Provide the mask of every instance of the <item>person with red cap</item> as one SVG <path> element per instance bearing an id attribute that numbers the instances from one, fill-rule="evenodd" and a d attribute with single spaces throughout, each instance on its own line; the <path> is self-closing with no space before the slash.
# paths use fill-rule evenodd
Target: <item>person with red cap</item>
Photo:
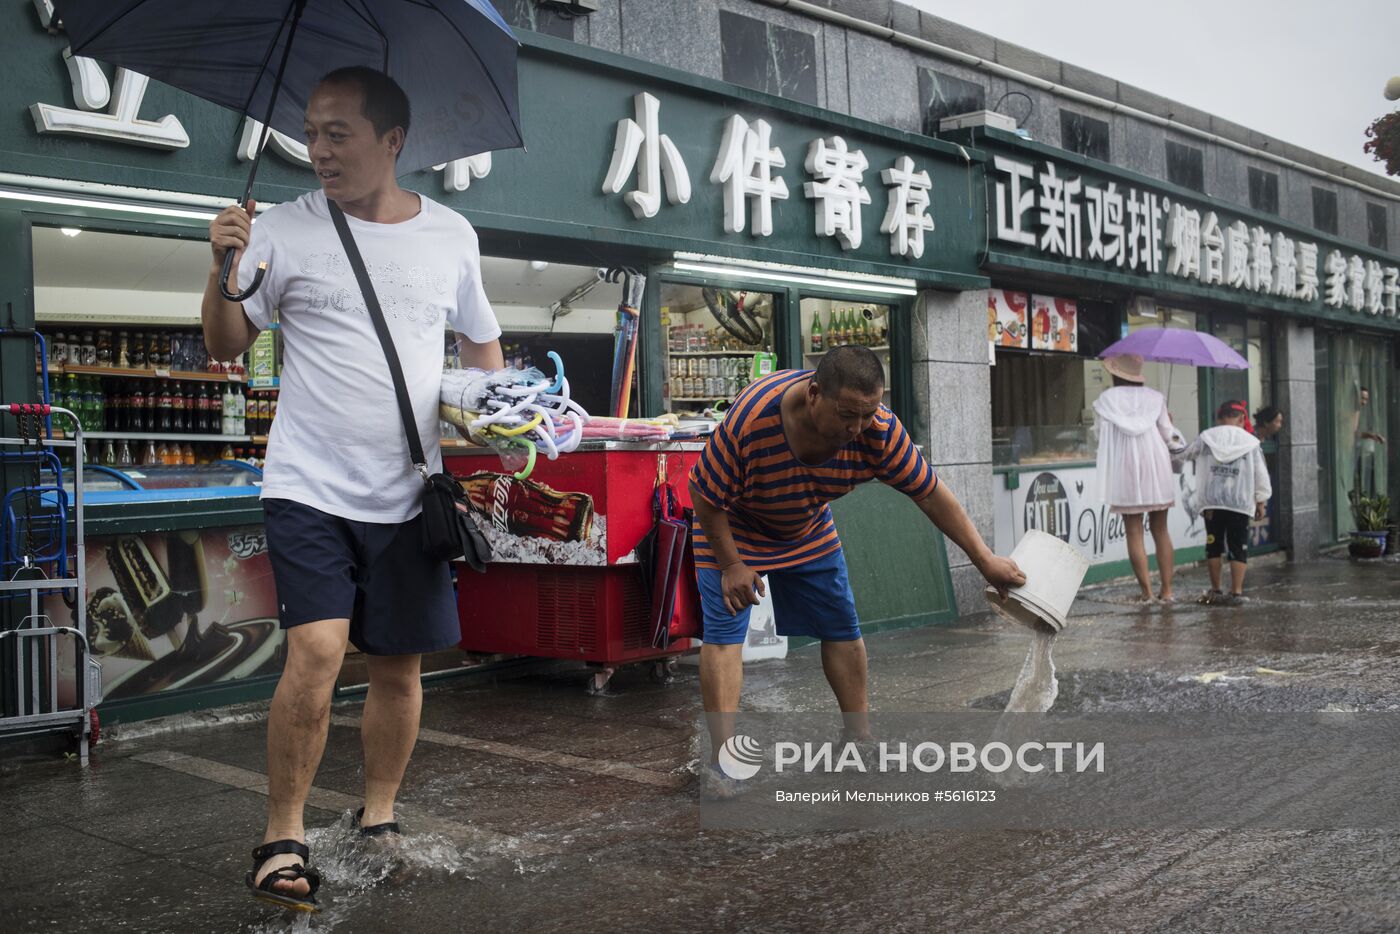
<path id="1" fill-rule="evenodd" d="M 1228 400 L 1217 409 L 1217 425 L 1203 432 L 1180 457 L 1184 461 L 1194 461 L 1196 486 L 1192 501 L 1205 520 L 1207 537 L 1206 552 L 1211 589 L 1198 600 L 1203 604 L 1219 606 L 1237 606 L 1247 602 L 1243 592 L 1250 532 L 1250 520 L 1262 518 L 1272 493 L 1271 483 L 1259 439 L 1243 426 L 1248 416 L 1246 403 Z M 1222 592 L 1222 563 L 1226 556 L 1230 562 L 1231 591 L 1228 595 Z"/>

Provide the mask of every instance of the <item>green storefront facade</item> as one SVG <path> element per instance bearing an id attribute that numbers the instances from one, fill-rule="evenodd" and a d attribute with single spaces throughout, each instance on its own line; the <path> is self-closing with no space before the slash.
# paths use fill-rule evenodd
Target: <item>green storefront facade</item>
<path id="1" fill-rule="evenodd" d="M 1245 398 L 1253 408 L 1284 399 L 1295 435 L 1266 445 L 1281 493 L 1255 542 L 1264 548 L 1294 547 L 1299 505 L 1335 533 L 1350 466 L 1339 454 L 1365 418 L 1388 430 L 1396 423 L 1393 336 L 1400 328 L 1388 275 L 1397 258 L 992 128 L 933 139 L 529 32 L 521 36 L 520 97 L 527 149 L 465 160 L 400 181 L 464 214 L 479 231 L 483 256 L 530 267 L 632 267 L 647 274 L 634 413 L 653 416 L 722 392 L 681 388 L 699 377 L 677 365 L 737 351 L 678 348 L 673 331 L 705 294 L 762 296 L 764 346 L 781 366 L 814 366 L 825 346 L 817 332 L 857 307 L 878 318 L 891 382 L 889 402 L 939 465 L 941 412 L 967 403 L 915 388 L 938 384 L 936 353 L 915 353 L 938 339 L 932 309 L 949 296 L 986 297 L 992 409 L 969 420 L 992 438 L 990 510 L 973 514 L 1003 554 L 1028 527 L 1055 528 L 1094 557 L 1090 580 L 1123 575 L 1121 531 L 1083 492 L 1094 479 L 1086 412 L 1101 379 L 1094 348 L 1153 322 L 1211 330 L 1258 363 L 1251 373 L 1169 372 L 1161 377 L 1185 433 L 1205 427 L 1221 398 Z M 8 326 L 46 328 L 46 294 L 36 281 L 36 238 L 57 228 L 199 245 L 212 214 L 242 189 L 251 121 L 138 77 L 64 61 L 65 42 L 26 4 L 2 12 L 9 74 L 0 111 L 0 297 Z M 894 493 L 870 484 L 834 505 L 866 629 L 938 622 L 977 608 L 957 605 L 944 539 Z M 93 507 L 88 535 L 111 538 L 205 534 L 229 563 L 266 561 L 255 498 L 179 500 Z M 199 683 L 160 682 L 148 695 L 112 700 L 107 715 L 128 718 L 267 694 L 275 680 L 276 660 Z M 314 182 L 292 140 L 272 141 L 255 192 L 263 206 L 297 198 Z M 1275 243 L 1315 244 L 1318 296 L 1304 301 L 1276 286 Z M 35 398 L 33 351 L 25 338 L 0 340 L 0 383 L 7 401 Z M 1365 351 L 1378 408 L 1352 422 L 1341 390 L 1351 375 L 1332 362 Z M 1249 244 L 1268 235 L 1270 287 L 1257 248 L 1246 258 L 1243 284 L 1232 286 L 1227 243 L 1238 221 Z M 1079 318 L 1071 347 L 1034 332 L 1041 298 L 1050 321 L 1072 308 Z M 1213 214 L 1220 236 L 1221 279 L 1201 273 L 1201 222 Z M 997 302 L 1024 295 L 1021 323 L 1010 338 L 997 333 Z M 1179 558 L 1201 556 L 1198 518 L 1183 513 Z M 1343 302 L 1328 303 L 1328 261 L 1335 252 L 1345 261 Z M 558 302 L 527 338 L 542 349 L 567 308 Z M 1309 374 L 1306 419 L 1296 389 L 1305 356 Z M 1308 458 L 1332 463 L 1307 489 Z M 508 336 L 518 310 L 507 302 L 497 308 Z M 1360 309 L 1351 285 L 1352 256 L 1361 264 Z M 251 589 L 267 590 L 265 566 Z M 5 489 L 26 481 L 9 471 Z M 194 306 L 177 323 L 198 321 Z M 1320 487 L 1331 511 L 1321 518 Z"/>
<path id="2" fill-rule="evenodd" d="M 1362 434 L 1389 436 L 1397 425 L 1394 340 L 1400 332 L 1400 257 L 1171 184 L 986 126 L 954 136 L 985 156 L 988 228 L 983 268 L 991 280 L 989 320 L 993 345 L 992 432 L 997 545 L 1006 547 L 1028 528 L 1050 526 L 1093 557 L 1089 581 L 1128 575 L 1120 525 L 1096 499 L 1091 404 L 1109 381 L 1096 357 L 1105 344 L 1145 326 L 1187 327 L 1215 334 L 1250 361 L 1248 371 L 1148 365 L 1149 383 L 1165 392 L 1174 422 L 1187 439 L 1213 423 L 1217 406 L 1228 399 L 1244 401 L 1252 413 L 1271 405 L 1285 411 L 1286 431 L 1263 442 L 1275 490 L 1268 515 L 1251 529 L 1257 552 L 1285 549 L 1302 558 L 1344 537 L 1351 527 L 1347 495 L 1355 488 L 1367 495 L 1386 494 L 1397 452 L 1368 440 Z M 1204 522 L 1186 505 L 1195 483 L 1188 470 L 1183 472 L 1171 529 L 1179 562 L 1203 558 Z M 1046 313 L 1066 303 L 1079 314 L 1080 347 L 1047 346 L 1038 329 Z M 999 341 L 995 318 L 1022 295 L 1030 334 Z"/>
<path id="3" fill-rule="evenodd" d="M 465 214 L 479 231 L 483 256 L 585 267 L 630 266 L 648 274 L 634 412 L 650 416 L 668 408 L 666 296 L 706 288 L 764 294 L 769 312 L 764 336 L 779 366 L 815 365 L 800 309 L 816 303 L 830 314 L 853 303 L 877 301 L 887 315 L 892 407 L 910 417 L 910 314 L 920 291 L 985 287 L 977 255 L 982 240 L 981 157 L 965 148 L 540 36 L 522 35 L 520 89 L 527 150 L 503 152 L 408 176 L 401 182 Z M 0 296 L 11 326 L 46 328 L 45 291 L 35 284 L 35 236 L 54 229 L 197 242 L 205 239 L 209 217 L 243 185 L 247 126 L 243 118 L 154 83 L 144 87 L 132 76 L 65 65 L 63 36 L 47 32 L 32 8 L 12 5 L 5 14 L 9 71 L 0 159 Z M 893 492 L 869 486 L 837 504 L 862 615 L 870 626 L 911 625 L 956 616 L 943 539 Z M 228 531 L 229 551 L 262 553 L 256 500 L 178 499 L 90 508 L 87 529 L 96 540 Z M 272 662 L 255 676 L 196 683 L 163 682 L 156 693 L 109 701 L 103 713 L 119 719 L 267 694 L 276 676 Z M 285 141 L 271 143 L 255 195 L 264 206 L 305 193 L 314 179 Z M 0 343 L 5 399 L 35 398 L 33 349 L 22 339 Z M 25 478 L 6 476 L 7 490 Z M 100 305 L 99 282 L 89 296 Z M 836 217 L 823 233 L 823 215 Z"/>

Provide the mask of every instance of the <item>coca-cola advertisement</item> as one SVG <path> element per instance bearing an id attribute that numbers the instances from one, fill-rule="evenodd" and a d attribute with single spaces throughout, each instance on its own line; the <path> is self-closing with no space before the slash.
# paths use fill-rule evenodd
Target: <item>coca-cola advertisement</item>
<path id="1" fill-rule="evenodd" d="M 90 650 L 101 661 L 104 699 L 114 700 L 268 674 L 280 671 L 283 634 L 278 625 L 277 599 L 262 526 L 181 530 L 159 533 L 91 537 L 87 543 L 87 633 Z M 75 619 L 75 615 L 56 594 L 45 599 L 44 611 L 55 621 Z M 71 664 L 60 689 L 71 697 Z"/>
<path id="2" fill-rule="evenodd" d="M 495 562 L 605 566 L 607 562 L 606 517 L 596 514 L 592 495 L 576 492 L 562 492 L 538 481 L 517 479 L 512 474 L 482 471 L 472 474 L 462 481 L 479 525 L 490 542 Z"/>

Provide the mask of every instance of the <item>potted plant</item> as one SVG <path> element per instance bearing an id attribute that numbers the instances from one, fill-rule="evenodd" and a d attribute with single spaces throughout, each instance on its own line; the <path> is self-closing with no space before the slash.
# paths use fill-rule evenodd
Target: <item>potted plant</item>
<path id="1" fill-rule="evenodd" d="M 1382 556 L 1386 549 L 1388 533 L 1390 505 L 1389 497 L 1384 495 L 1368 497 L 1353 489 L 1349 495 L 1356 528 L 1352 533 L 1348 552 L 1355 558 L 1374 558 Z"/>

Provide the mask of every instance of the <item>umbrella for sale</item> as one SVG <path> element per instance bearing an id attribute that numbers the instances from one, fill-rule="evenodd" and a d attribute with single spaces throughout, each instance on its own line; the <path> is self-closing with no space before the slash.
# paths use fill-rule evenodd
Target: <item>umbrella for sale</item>
<path id="1" fill-rule="evenodd" d="M 54 0 L 56 13 L 70 37 L 72 55 L 90 57 L 131 70 L 261 121 L 263 129 L 241 204 L 247 205 L 270 128 L 301 138 L 307 101 L 323 75 L 342 67 L 365 66 L 387 73 L 405 90 L 416 118 L 398 161 L 400 175 L 486 151 L 522 147 L 516 69 L 519 42 L 488 0 L 135 0 Z M 245 293 L 230 292 L 228 280 L 234 254 L 229 251 L 220 280 L 225 299 L 239 302 L 254 294 L 264 277 L 261 268 Z"/>
<path id="2" fill-rule="evenodd" d="M 1153 327 L 1141 329 L 1111 345 L 1100 354 L 1101 358 L 1123 355 L 1137 355 L 1148 361 L 1199 367 L 1235 369 L 1249 369 L 1248 361 L 1222 341 L 1210 334 L 1194 330 Z"/>
<path id="3" fill-rule="evenodd" d="M 653 508 L 654 524 L 635 551 L 650 601 L 650 620 L 653 648 L 664 649 L 669 645 L 678 587 L 689 542 L 690 523 L 680 503 L 674 487 L 667 478 L 667 456 L 662 454 L 658 456 L 657 475 L 653 493 Z"/>
<path id="4" fill-rule="evenodd" d="M 605 275 L 606 282 L 623 282 L 623 297 L 618 307 L 610 399 L 610 414 L 616 418 L 626 418 L 629 409 L 631 388 L 635 369 L 635 357 L 639 326 L 639 312 L 642 302 L 646 279 L 634 269 L 626 267 L 608 269 Z"/>

